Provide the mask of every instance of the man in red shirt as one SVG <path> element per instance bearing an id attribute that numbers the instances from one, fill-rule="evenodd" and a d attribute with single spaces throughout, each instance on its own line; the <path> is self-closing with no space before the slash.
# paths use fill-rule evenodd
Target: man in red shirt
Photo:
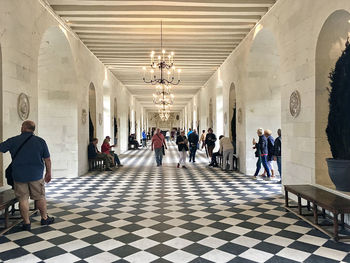
<path id="1" fill-rule="evenodd" d="M 162 166 L 163 150 L 162 151 L 163 145 L 167 150 L 167 147 L 165 141 L 164 135 L 161 133 L 159 128 L 157 128 L 155 133 L 152 138 L 152 142 L 151 149 L 155 151 L 155 155 L 157 166 Z"/>

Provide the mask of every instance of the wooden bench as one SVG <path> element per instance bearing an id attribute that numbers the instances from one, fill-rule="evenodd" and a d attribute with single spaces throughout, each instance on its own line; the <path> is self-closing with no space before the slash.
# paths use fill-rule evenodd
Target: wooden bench
<path id="1" fill-rule="evenodd" d="M 14 205 L 18 202 L 17 198 L 16 198 L 13 190 L 12 189 L 8 189 L 10 190 L 7 190 L 0 192 L 0 210 L 4 212 L 2 220 L 4 220 L 4 228 L 7 229 L 10 227 L 9 222 L 9 212 L 10 214 L 9 208 L 12 207 L 12 209 L 11 210 L 13 214 L 15 210 Z"/>
<path id="2" fill-rule="evenodd" d="M 104 169 L 104 165 L 103 160 L 99 159 L 88 159 L 89 167 L 89 171 L 98 170 L 103 171 Z"/>
<path id="3" fill-rule="evenodd" d="M 342 229 L 345 229 L 344 214 L 350 214 L 350 199 L 345 198 L 325 190 L 316 187 L 311 185 L 284 185 L 285 193 L 285 208 L 313 226 L 329 236 L 334 238 L 335 241 L 346 238 L 347 240 L 350 236 L 339 236 L 339 227 L 338 216 L 340 215 Z M 333 232 L 327 230 L 319 224 L 319 215 L 326 219 L 326 210 L 333 214 Z M 289 206 L 289 193 L 294 193 L 297 197 L 297 206 Z M 307 218 L 311 214 L 303 214 L 303 208 L 307 207 L 308 212 L 312 210 L 313 221 Z M 302 199 L 306 199 L 306 205 L 302 206 Z M 320 215 L 318 208 L 322 208 L 322 212 Z"/>

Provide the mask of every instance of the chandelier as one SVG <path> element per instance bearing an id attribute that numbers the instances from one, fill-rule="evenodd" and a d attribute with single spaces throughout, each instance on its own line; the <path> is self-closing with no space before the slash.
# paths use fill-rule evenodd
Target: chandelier
<path id="1" fill-rule="evenodd" d="M 159 105 L 164 105 L 169 106 L 173 104 L 174 102 L 174 95 L 170 92 L 171 88 L 170 86 L 164 85 L 157 85 L 156 87 L 156 91 L 153 95 L 153 100 L 154 104 Z"/>
<path id="2" fill-rule="evenodd" d="M 143 82 L 154 85 L 160 84 L 161 86 L 173 84 L 171 85 L 178 85 L 180 82 L 180 77 L 181 69 L 177 69 L 177 77 L 175 77 L 176 73 L 176 68 L 174 62 L 174 52 L 172 52 L 166 57 L 166 52 L 163 48 L 162 41 L 162 20 L 161 22 L 161 50 L 162 54 L 158 56 L 158 59 L 155 59 L 155 53 L 153 50 L 150 55 L 151 59 L 150 70 L 149 69 L 150 77 L 148 80 L 146 77 L 146 71 L 147 71 L 146 67 L 143 67 Z"/>
<path id="3" fill-rule="evenodd" d="M 167 121 L 169 119 L 170 115 L 170 110 L 168 109 L 164 106 L 160 109 L 159 110 L 159 116 L 162 121 Z"/>

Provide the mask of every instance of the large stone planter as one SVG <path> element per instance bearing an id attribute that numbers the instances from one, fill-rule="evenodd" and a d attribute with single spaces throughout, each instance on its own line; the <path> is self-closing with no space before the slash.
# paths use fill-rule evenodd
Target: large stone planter
<path id="1" fill-rule="evenodd" d="M 350 192 L 350 160 L 338 160 L 331 158 L 327 158 L 326 160 L 328 165 L 328 169 L 329 175 L 337 190 L 342 191 Z"/>

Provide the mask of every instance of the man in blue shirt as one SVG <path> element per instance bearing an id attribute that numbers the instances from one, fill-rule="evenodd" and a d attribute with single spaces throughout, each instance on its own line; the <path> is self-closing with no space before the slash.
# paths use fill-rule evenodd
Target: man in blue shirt
<path id="1" fill-rule="evenodd" d="M 145 130 L 143 130 L 142 135 L 142 147 L 147 147 L 147 136 Z"/>
<path id="2" fill-rule="evenodd" d="M 21 215 L 23 219 L 23 229 L 30 231 L 31 227 L 29 215 L 29 197 L 33 200 L 35 200 L 36 206 L 39 210 L 41 215 L 41 225 L 48 225 L 54 223 L 54 218 L 47 215 L 47 211 L 45 195 L 45 182 L 48 183 L 51 181 L 51 163 L 49 151 L 46 142 L 41 138 L 33 134 L 35 130 L 35 123 L 32 121 L 26 121 L 22 123 L 21 134 L 17 136 L 8 139 L 4 142 L 0 143 L 0 152 L 5 153 L 9 151 L 12 158 L 25 140 L 28 139 L 28 140 L 19 151 L 15 159 L 12 163 L 12 174 L 14 181 L 14 186 L 15 194 L 19 202 L 19 207 Z M 44 167 L 46 167 L 46 172 L 43 180 Z"/>
<path id="3" fill-rule="evenodd" d="M 188 132 L 187 137 L 187 139 L 192 132 L 193 132 L 191 128 L 189 128 L 189 132 Z"/>

